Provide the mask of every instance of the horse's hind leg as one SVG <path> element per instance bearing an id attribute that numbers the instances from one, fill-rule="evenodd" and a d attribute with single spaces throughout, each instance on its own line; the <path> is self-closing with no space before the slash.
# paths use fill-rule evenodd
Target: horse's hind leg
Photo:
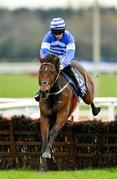
<path id="1" fill-rule="evenodd" d="M 42 173 L 46 172 L 48 168 L 47 167 L 47 159 L 42 157 L 40 159 L 40 164 L 39 171 Z"/>
<path id="2" fill-rule="evenodd" d="M 98 115 L 99 111 L 100 113 L 101 107 L 96 107 L 93 101 L 91 105 L 93 115 L 95 116 Z"/>
<path id="3" fill-rule="evenodd" d="M 98 115 L 99 111 L 100 113 L 101 108 L 100 107 L 96 107 L 93 101 L 94 99 L 94 85 L 91 79 L 88 75 L 89 74 L 85 73 L 85 79 L 87 90 L 87 91 L 86 95 L 82 98 L 83 100 L 86 104 L 90 104 L 91 106 L 92 112 L 94 116 Z"/>
<path id="4" fill-rule="evenodd" d="M 83 101 L 87 104 L 88 104 L 88 105 L 93 103 L 94 95 L 94 85 L 91 79 L 87 73 L 85 71 L 84 76 L 85 82 L 87 90 L 86 93 L 82 98 Z"/>

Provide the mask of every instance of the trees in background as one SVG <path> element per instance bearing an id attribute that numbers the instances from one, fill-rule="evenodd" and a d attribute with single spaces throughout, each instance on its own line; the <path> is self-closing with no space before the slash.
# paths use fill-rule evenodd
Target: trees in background
<path id="1" fill-rule="evenodd" d="M 38 10 L 18 9 L 13 11 L 9 11 L 5 9 L 0 9 L 0 61 L 7 58 L 10 61 L 16 61 L 16 59 L 20 59 L 20 61 L 28 61 L 32 58 L 38 56 L 41 42 L 44 35 L 49 29 L 49 24 L 50 20 L 54 17 L 58 17 L 59 16 L 64 18 L 66 23 L 67 29 L 72 32 L 75 37 L 76 45 L 76 57 L 79 57 L 80 59 L 91 60 L 92 58 L 92 42 L 93 34 L 92 29 L 93 17 L 93 13 L 92 9 L 81 9 L 74 11 L 70 9 L 56 9 L 44 10 L 36 9 Z M 117 11 L 114 9 L 101 9 L 101 51 L 102 59 L 106 59 L 107 61 L 111 60 L 112 61 L 117 61 L 117 48 L 116 44 L 117 40 Z"/>

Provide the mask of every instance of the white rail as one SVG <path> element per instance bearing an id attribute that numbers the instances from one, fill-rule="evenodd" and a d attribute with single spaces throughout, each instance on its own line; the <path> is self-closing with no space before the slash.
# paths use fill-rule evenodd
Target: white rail
<path id="1" fill-rule="evenodd" d="M 35 63 L 33 62 L 25 63 L 27 62 L 21 63 L 16 63 L 18 62 L 10 63 L 0 63 L 0 74 L 7 73 L 7 74 L 10 73 L 8 74 L 15 73 L 38 73 L 39 68 L 40 64 L 39 63 L 35 61 Z M 117 70 L 117 63 L 110 63 L 104 62 L 100 62 L 98 67 L 100 72 L 104 72 L 108 73 L 115 72 L 116 74 Z M 94 63 L 85 61 L 84 62 L 83 60 L 79 62 L 83 65 L 83 67 L 87 69 L 88 72 L 93 72 L 95 71 L 95 67 Z"/>
<path id="2" fill-rule="evenodd" d="M 90 119 L 94 118 L 93 119 L 95 118 L 96 119 L 112 121 L 116 119 L 117 113 L 117 99 L 116 97 L 112 97 L 106 98 L 102 97 L 104 98 L 95 98 L 94 101 L 95 105 L 101 107 L 101 110 L 99 114 L 96 118 L 92 116 L 91 106 L 84 104 L 81 100 L 80 106 L 78 106 L 74 113 L 74 117 L 76 114 L 75 122 L 78 119 L 77 114 L 79 114 L 79 118 L 83 118 L 82 117 L 86 119 L 86 118 Z"/>
<path id="3" fill-rule="evenodd" d="M 28 98 L 0 98 L 0 114 L 2 114 L 4 116 L 22 115 L 23 114 L 27 116 L 31 116 L 33 113 L 33 116 L 36 112 L 36 117 L 38 116 L 39 118 L 40 114 L 38 106 L 38 101 L 37 103 L 34 99 Z"/>
<path id="4" fill-rule="evenodd" d="M 39 109 L 38 106 L 38 101 L 37 103 L 34 99 L 28 98 L 0 98 L 0 114 L 2 114 L 4 116 L 9 116 L 22 114 L 27 115 L 33 117 L 39 117 L 40 115 Z M 115 116 L 117 116 L 117 98 L 115 97 L 111 97 L 113 98 L 95 98 L 94 101 L 96 105 L 97 106 L 101 106 L 102 108 L 102 109 L 98 117 L 97 118 L 99 119 L 112 121 L 115 120 Z M 80 105 L 77 107 L 74 113 L 74 119 L 76 122 L 79 118 L 83 119 L 82 118 L 86 119 L 86 118 L 90 119 L 93 118 L 90 106 L 85 104 L 81 101 Z"/>

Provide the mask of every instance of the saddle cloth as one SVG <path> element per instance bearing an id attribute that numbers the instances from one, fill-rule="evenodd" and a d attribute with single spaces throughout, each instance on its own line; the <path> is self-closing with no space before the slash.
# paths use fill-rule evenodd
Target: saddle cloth
<path id="1" fill-rule="evenodd" d="M 72 78 L 70 78 L 67 74 L 66 75 L 63 71 L 62 74 L 65 80 L 70 83 L 70 85 L 74 93 L 78 100 L 79 100 L 80 93 L 79 90 L 76 86 Z M 86 92 L 87 87 L 86 89 L 86 87 L 84 78 L 79 74 L 81 73 L 76 73 L 74 70 L 75 76 L 76 74 L 77 81 L 81 90 L 81 92 Z"/>

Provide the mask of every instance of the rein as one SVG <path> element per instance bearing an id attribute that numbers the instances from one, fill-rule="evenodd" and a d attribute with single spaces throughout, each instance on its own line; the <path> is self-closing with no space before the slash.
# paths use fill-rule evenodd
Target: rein
<path id="1" fill-rule="evenodd" d="M 69 85 L 70 81 L 62 87 L 63 88 L 58 91 L 53 93 L 49 93 L 49 95 L 57 95 L 63 92 L 67 87 Z"/>

